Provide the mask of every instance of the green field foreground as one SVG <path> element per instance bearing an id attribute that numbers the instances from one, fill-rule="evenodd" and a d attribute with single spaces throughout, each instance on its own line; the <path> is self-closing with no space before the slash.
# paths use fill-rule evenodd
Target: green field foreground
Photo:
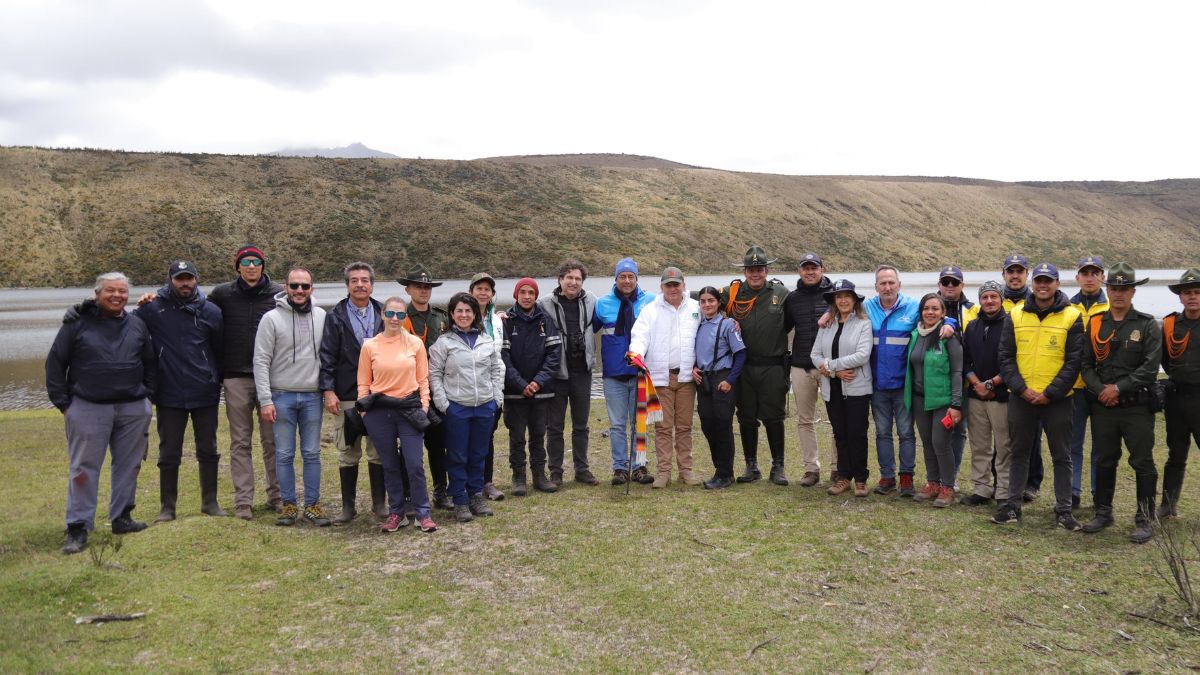
<path id="1" fill-rule="evenodd" d="M 496 517 L 459 526 L 443 511 L 434 514 L 443 529 L 429 536 L 410 528 L 385 536 L 363 515 L 347 528 L 275 527 L 273 515 L 257 507 L 254 522 L 200 515 L 195 462 L 189 445 L 181 475 L 179 520 L 128 536 L 97 565 L 89 554 L 61 556 L 67 458 L 61 419 L 56 411 L 0 412 L 0 466 L 4 466 L 6 515 L 0 529 L 0 672 L 59 671 L 573 671 L 1114 672 L 1200 669 L 1200 634 L 1183 626 L 1184 607 L 1155 573 L 1157 548 L 1127 543 L 1132 517 L 1132 472 L 1123 465 L 1118 483 L 1117 525 L 1094 537 L 1054 529 L 1049 494 L 1027 506 L 1022 527 L 989 524 L 990 508 L 935 509 L 892 497 L 832 498 L 820 488 L 799 488 L 799 448 L 789 420 L 789 473 L 794 485 L 782 489 L 764 481 L 714 493 L 673 484 L 664 490 L 587 487 L 568 482 L 564 490 L 495 503 Z M 156 440 L 152 429 L 150 460 L 143 465 L 136 516 L 152 521 L 158 507 Z M 609 468 L 603 403 L 593 404 L 591 457 L 598 477 Z M 1195 467 L 1186 483 L 1180 525 L 1193 527 L 1200 518 L 1200 491 Z M 337 513 L 336 450 L 325 445 L 323 499 Z M 77 626 L 79 616 L 146 612 L 132 622 Z M 226 456 L 222 456 L 220 502 L 233 511 Z M 697 423 L 696 448 L 702 475 L 712 471 Z M 506 452 L 497 457 L 498 484 L 509 487 Z M 109 530 L 102 507 L 91 549 Z M 1166 454 L 1160 419 L 1156 460 L 1160 468 Z M 359 493 L 360 513 L 368 500 L 364 470 Z M 823 457 L 829 448 L 828 425 L 821 425 Z M 1081 521 L 1092 515 L 1086 496 Z"/>

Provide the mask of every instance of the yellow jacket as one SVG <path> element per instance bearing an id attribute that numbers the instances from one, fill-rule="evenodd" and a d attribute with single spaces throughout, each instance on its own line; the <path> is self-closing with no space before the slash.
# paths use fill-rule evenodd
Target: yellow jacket
<path id="1" fill-rule="evenodd" d="M 1059 292 L 1055 305 L 1045 312 L 1035 311 L 1032 300 L 1013 309 L 1009 318 L 1012 334 L 1002 337 L 1000 353 L 1002 371 L 1005 379 L 1018 395 L 1028 388 L 1040 391 L 1050 399 L 1069 397 L 1073 392 L 1072 386 L 1080 371 L 1083 343 L 1080 310 L 1067 303 L 1065 295 Z"/>

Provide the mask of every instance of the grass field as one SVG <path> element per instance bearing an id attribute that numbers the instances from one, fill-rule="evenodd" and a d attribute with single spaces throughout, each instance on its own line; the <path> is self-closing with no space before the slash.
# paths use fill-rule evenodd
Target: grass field
<path id="1" fill-rule="evenodd" d="M 409 528 L 387 536 L 363 516 L 346 528 L 275 528 L 273 515 L 258 509 L 254 522 L 200 516 L 194 457 L 186 447 L 178 520 L 129 536 L 97 566 L 89 554 L 61 556 L 66 467 L 61 417 L 54 411 L 0 413 L 0 465 L 5 466 L 6 517 L 0 527 L 0 672 L 178 671 L 819 671 L 1120 672 L 1200 669 L 1200 634 L 1183 627 L 1183 606 L 1155 574 L 1156 548 L 1128 544 L 1134 488 L 1130 469 L 1122 467 L 1118 483 L 1117 526 L 1093 537 L 1054 529 L 1049 495 L 1026 507 L 1023 526 L 990 525 L 991 509 L 961 507 L 939 510 L 891 497 L 832 498 L 819 488 L 799 488 L 798 444 L 789 426 L 789 488 L 761 482 L 715 493 L 674 484 L 663 490 L 570 484 L 557 494 L 510 498 L 495 505 L 496 517 L 460 526 L 438 511 L 440 531 L 429 536 Z M 150 461 L 143 465 L 136 516 L 152 521 L 158 502 L 155 438 L 152 431 Z M 598 476 L 610 467 L 603 405 L 594 403 L 590 454 Z M 323 500 L 337 511 L 336 450 L 325 446 Z M 1180 508 L 1184 527 L 1196 522 L 1200 498 L 1194 469 Z M 79 615 L 146 612 L 140 621 L 76 626 Z M 233 510 L 226 456 L 222 457 L 220 503 Z M 706 476 L 711 466 L 696 424 L 697 463 Z M 95 550 L 108 528 L 102 508 L 91 546 Z M 497 481 L 507 489 L 506 455 L 497 457 Z M 360 513 L 368 500 L 365 475 L 360 484 Z M 821 425 L 823 457 L 829 449 L 828 425 Z M 1157 464 L 1166 457 L 1160 420 Z M 1134 611 L 1174 626 L 1131 616 Z"/>

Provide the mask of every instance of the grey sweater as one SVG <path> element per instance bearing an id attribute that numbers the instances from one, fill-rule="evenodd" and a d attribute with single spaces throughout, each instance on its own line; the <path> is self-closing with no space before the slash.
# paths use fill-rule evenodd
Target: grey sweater
<path id="1" fill-rule="evenodd" d="M 319 348 L 325 322 L 325 311 L 314 305 L 308 313 L 296 312 L 288 302 L 286 292 L 276 295 L 276 308 L 265 314 L 260 323 L 256 335 L 253 360 L 254 381 L 260 405 L 273 405 L 272 390 L 295 392 L 319 392 L 319 375 L 320 367 Z"/>

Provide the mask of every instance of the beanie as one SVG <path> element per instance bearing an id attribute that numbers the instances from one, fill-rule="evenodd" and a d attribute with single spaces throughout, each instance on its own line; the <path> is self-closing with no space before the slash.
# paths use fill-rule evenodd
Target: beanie
<path id="1" fill-rule="evenodd" d="M 527 277 L 523 277 L 517 281 L 513 293 L 513 298 L 516 299 L 522 287 L 527 286 L 531 286 L 535 292 L 536 295 L 541 296 L 537 282 L 533 278 Z"/>
<path id="2" fill-rule="evenodd" d="M 248 257 L 256 257 L 263 261 L 265 266 L 266 258 L 261 249 L 254 245 L 246 245 L 239 249 L 235 257 L 235 271 L 238 267 L 242 259 Z"/>
<path id="3" fill-rule="evenodd" d="M 986 292 L 990 291 L 998 293 L 1003 297 L 1003 287 L 996 281 L 989 280 L 983 283 L 979 288 L 978 294 L 980 299 L 982 299 L 982 295 Z"/>
<path id="4" fill-rule="evenodd" d="M 629 272 L 638 277 L 638 265 L 632 258 L 626 257 L 618 261 L 615 268 L 614 277 L 616 277 L 625 272 Z"/>

